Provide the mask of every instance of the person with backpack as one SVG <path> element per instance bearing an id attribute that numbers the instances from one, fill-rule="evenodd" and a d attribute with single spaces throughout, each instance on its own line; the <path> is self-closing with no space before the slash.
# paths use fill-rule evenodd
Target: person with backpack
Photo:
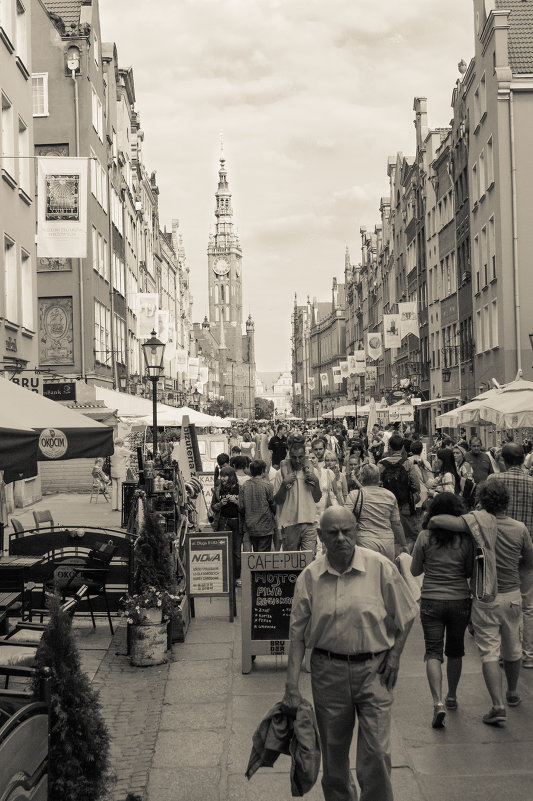
<path id="1" fill-rule="evenodd" d="M 408 543 L 416 541 L 420 528 L 420 517 L 416 510 L 416 505 L 420 499 L 420 480 L 416 474 L 414 465 L 402 453 L 404 442 L 403 437 L 398 433 L 393 433 L 388 444 L 390 455 L 382 459 L 379 463 L 379 467 L 382 486 L 393 494 L 397 501 L 405 537 Z"/>

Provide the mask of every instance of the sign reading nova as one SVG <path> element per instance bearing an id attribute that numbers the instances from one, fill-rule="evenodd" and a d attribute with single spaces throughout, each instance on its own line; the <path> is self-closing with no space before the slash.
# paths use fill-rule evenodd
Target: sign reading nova
<path id="1" fill-rule="evenodd" d="M 214 533 L 210 531 L 204 532 L 187 532 L 186 563 L 187 595 L 191 598 L 191 609 L 194 614 L 194 597 L 203 596 L 228 596 L 229 602 L 229 618 L 232 623 L 234 616 L 235 594 L 233 575 L 232 546 L 232 531 L 221 531 Z"/>

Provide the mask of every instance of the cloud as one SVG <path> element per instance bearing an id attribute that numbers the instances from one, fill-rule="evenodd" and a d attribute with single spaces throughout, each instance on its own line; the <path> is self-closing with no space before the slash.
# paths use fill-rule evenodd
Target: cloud
<path id="1" fill-rule="evenodd" d="M 256 349 L 259 368 L 275 370 L 285 365 L 290 346 L 290 318 L 294 293 L 329 299 L 332 276 L 342 279 L 346 244 L 355 263 L 359 257 L 361 223 L 371 228 L 379 221 L 379 203 L 388 188 L 387 159 L 398 151 L 414 154 L 413 97 L 427 96 L 430 126 L 445 126 L 451 117 L 450 100 L 460 58 L 469 59 L 474 43 L 472 0 L 401 0 L 372 0 L 230 0 L 159 0 L 148 9 L 144 0 L 100 0 L 103 41 L 116 41 L 121 66 L 133 65 L 138 109 L 145 134 L 144 157 L 148 171 L 157 170 L 161 225 L 179 216 L 190 268 L 196 319 L 203 319 L 207 288 L 207 238 L 212 225 L 218 165 L 218 134 L 223 129 L 235 218 L 243 244 L 244 308 L 256 319 Z"/>

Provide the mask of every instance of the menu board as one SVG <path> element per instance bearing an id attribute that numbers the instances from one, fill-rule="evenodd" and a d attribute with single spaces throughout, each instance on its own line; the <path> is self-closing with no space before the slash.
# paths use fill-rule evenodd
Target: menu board
<path id="1" fill-rule="evenodd" d="M 199 596 L 228 596 L 229 606 L 229 621 L 233 622 L 235 611 L 235 591 L 233 575 L 232 546 L 232 531 L 219 531 L 215 533 L 206 531 L 188 531 L 186 545 L 186 572 L 187 594 L 192 599 Z"/>
<path id="2" fill-rule="evenodd" d="M 288 640 L 290 619 L 295 584 L 297 577 L 296 572 L 281 572 L 254 571 L 251 575 L 251 601 L 252 607 L 251 640 Z"/>
<path id="3" fill-rule="evenodd" d="M 290 617 L 295 586 L 299 574 L 312 561 L 313 555 L 311 551 L 285 551 L 281 552 L 246 552 L 242 554 L 242 673 L 250 672 L 252 665 L 252 656 L 262 655 L 279 656 L 288 654 Z"/>

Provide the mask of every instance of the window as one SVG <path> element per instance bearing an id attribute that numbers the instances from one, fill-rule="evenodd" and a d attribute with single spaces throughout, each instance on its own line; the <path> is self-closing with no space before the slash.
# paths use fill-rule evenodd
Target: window
<path id="1" fill-rule="evenodd" d="M 494 299 L 491 303 L 490 325 L 491 335 L 491 347 L 496 347 L 499 345 L 498 328 L 498 310 L 497 299 Z"/>
<path id="2" fill-rule="evenodd" d="M 491 188 L 494 183 L 494 163 L 493 144 L 493 140 L 491 136 L 487 143 L 486 166 L 486 186 L 487 190 Z"/>
<path id="3" fill-rule="evenodd" d="M 106 282 L 109 283 L 110 281 L 109 254 L 108 251 L 108 243 L 106 239 L 103 239 L 102 264 L 102 274 Z"/>
<path id="4" fill-rule="evenodd" d="M 107 188 L 107 175 L 96 156 L 94 151 L 91 147 L 90 154 L 90 169 L 91 191 L 94 196 L 103 209 L 106 214 L 107 212 L 108 199 Z"/>
<path id="5" fill-rule="evenodd" d="M 97 37 L 96 33 L 93 32 L 93 49 L 94 61 L 97 68 L 99 67 L 100 58 L 99 41 Z"/>
<path id="6" fill-rule="evenodd" d="M 30 184 L 29 133 L 25 122 L 19 117 L 18 135 L 19 175 L 19 187 L 29 196 L 31 191 Z"/>
<path id="7" fill-rule="evenodd" d="M 483 226 L 481 233 L 480 259 L 481 261 L 481 278 L 483 287 L 487 286 L 488 282 L 488 262 L 487 239 L 487 230 L 486 226 Z"/>
<path id="8" fill-rule="evenodd" d="M 485 195 L 486 187 L 485 158 L 485 154 L 484 149 L 482 149 L 479 156 L 479 165 L 478 169 L 479 187 L 479 197 L 481 198 Z"/>
<path id="9" fill-rule="evenodd" d="M 129 371 L 131 375 L 137 375 L 140 373 L 139 364 L 139 344 L 137 339 L 133 333 L 129 330 L 128 335 L 129 366 Z"/>
<path id="10" fill-rule="evenodd" d="M 98 233 L 95 227 L 92 225 L 92 236 L 91 240 L 92 246 L 92 260 L 93 270 L 99 273 L 100 272 L 100 268 L 98 256 Z"/>
<path id="11" fill-rule="evenodd" d="M 8 97 L 2 93 L 2 105 L 1 142 L 2 168 L 14 179 L 15 174 L 14 145 L 14 132 L 13 109 Z"/>
<path id="12" fill-rule="evenodd" d="M 33 116 L 36 117 L 48 116 L 49 112 L 48 107 L 48 73 L 36 73 L 32 75 L 32 88 L 33 110 Z"/>
<path id="13" fill-rule="evenodd" d="M 111 193 L 111 209 L 112 221 L 115 226 L 121 235 L 123 233 L 123 210 L 121 201 L 116 189 L 112 186 Z"/>
<path id="14" fill-rule="evenodd" d="M 483 308 L 483 350 L 487 350 L 491 347 L 490 326 L 489 306 L 485 305 Z"/>
<path id="15" fill-rule="evenodd" d="M 106 308 L 103 304 L 95 300 L 94 337 L 94 342 L 95 360 L 102 364 L 110 364 L 111 349 L 110 328 L 110 310 Z"/>
<path id="16" fill-rule="evenodd" d="M 32 269 L 31 259 L 29 254 L 25 250 L 21 249 L 21 267 L 20 271 L 21 275 L 21 279 L 22 325 L 29 330 L 35 330 L 35 326 L 33 308 L 33 292 Z"/>
<path id="17" fill-rule="evenodd" d="M 473 242 L 473 255 L 474 277 L 474 289 L 476 293 L 480 291 L 480 285 L 479 262 L 479 236 L 475 235 Z"/>
<path id="18" fill-rule="evenodd" d="M 479 192 L 478 175 L 477 164 L 472 165 L 472 208 L 476 205 L 479 199 Z"/>
<path id="19" fill-rule="evenodd" d="M 120 295 L 124 296 L 125 292 L 125 285 L 124 262 L 113 251 L 112 258 L 112 272 L 113 286 Z"/>
<path id="20" fill-rule="evenodd" d="M 13 30 L 12 9 L 12 5 L 11 0 L 0 0 L 0 25 L 3 29 L 7 35 L 9 39 L 13 39 Z"/>
<path id="21" fill-rule="evenodd" d="M 19 59 L 26 65 L 28 58 L 28 43 L 27 22 L 26 11 L 21 1 L 17 0 L 16 5 L 16 53 Z"/>
<path id="22" fill-rule="evenodd" d="M 91 87 L 92 93 L 92 124 L 101 141 L 103 141 L 103 113 L 102 104 L 93 86 Z"/>
<path id="23" fill-rule="evenodd" d="M 114 327 L 115 353 L 116 361 L 122 364 L 126 363 L 125 322 L 115 314 L 114 317 Z"/>
<path id="24" fill-rule="evenodd" d="M 490 280 L 494 280 L 496 277 L 496 265 L 495 242 L 495 219 L 493 215 L 489 220 L 488 237 L 488 253 L 490 273 Z"/>
<path id="25" fill-rule="evenodd" d="M 476 353 L 480 353 L 483 352 L 482 330 L 481 323 L 481 310 L 476 311 L 475 325 L 476 347 Z"/>
<path id="26" fill-rule="evenodd" d="M 4 236 L 4 276 L 5 292 L 4 296 L 5 312 L 4 317 L 13 323 L 19 323 L 18 296 L 18 283 L 15 242 L 9 236 Z"/>

